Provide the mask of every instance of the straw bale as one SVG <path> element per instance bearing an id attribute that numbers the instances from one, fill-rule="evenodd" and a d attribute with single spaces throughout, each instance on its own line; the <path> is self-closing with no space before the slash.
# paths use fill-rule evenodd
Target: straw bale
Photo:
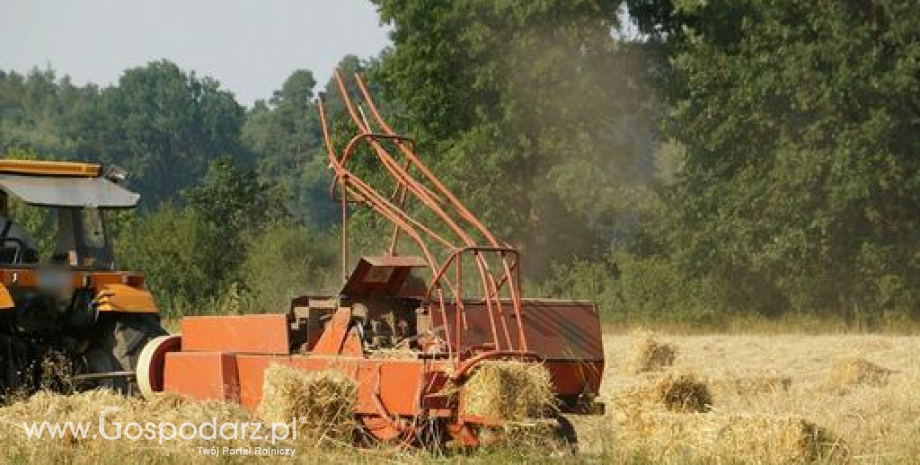
<path id="1" fill-rule="evenodd" d="M 648 332 L 637 332 L 634 336 L 634 343 L 627 359 L 625 367 L 628 374 L 634 375 L 647 372 L 660 370 L 673 365 L 676 358 L 677 352 L 676 348 L 669 344 L 659 342 L 654 339 L 652 334 Z"/>
<path id="2" fill-rule="evenodd" d="M 479 363 L 460 390 L 460 404 L 464 413 L 502 421 L 519 421 L 531 418 L 544 416 L 555 408 L 555 398 L 549 372 L 542 363 L 501 360 L 491 360 Z"/>
<path id="3" fill-rule="evenodd" d="M 618 395 L 613 407 L 627 414 L 637 410 L 661 410 L 673 412 L 705 412 L 711 409 L 712 397 L 706 383 L 698 379 L 696 375 L 687 372 L 669 373 L 657 379 L 652 379 L 626 389 Z"/>
<path id="4" fill-rule="evenodd" d="M 895 372 L 863 359 L 857 358 L 845 358 L 835 362 L 828 377 L 828 385 L 835 387 L 846 387 L 866 385 L 877 386 L 884 386 L 887 382 L 890 375 Z"/>
<path id="5" fill-rule="evenodd" d="M 257 416 L 268 422 L 284 422 L 289 423 L 296 418 L 305 434 L 309 434 L 342 438 L 351 434 L 355 426 L 355 411 L 357 403 L 357 385 L 350 377 L 338 370 L 307 371 L 288 366 L 275 364 L 268 367 L 264 374 L 262 399 L 257 409 Z"/>

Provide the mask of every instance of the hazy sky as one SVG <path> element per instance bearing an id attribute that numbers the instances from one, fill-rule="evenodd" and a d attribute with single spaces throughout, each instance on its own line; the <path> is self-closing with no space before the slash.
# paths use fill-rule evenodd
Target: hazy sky
<path id="1" fill-rule="evenodd" d="M 53 67 L 60 75 L 69 74 L 75 83 L 94 82 L 103 85 L 114 83 L 125 69 L 163 58 L 176 62 L 182 68 L 215 78 L 227 89 L 235 93 L 240 102 L 247 105 L 260 98 L 268 98 L 294 69 L 311 69 L 321 84 L 328 78 L 332 68 L 343 55 L 350 54 L 366 57 L 376 54 L 388 44 L 387 30 L 379 24 L 374 6 L 365 0 L 0 0 L 0 69 L 24 72 L 34 67 Z"/>

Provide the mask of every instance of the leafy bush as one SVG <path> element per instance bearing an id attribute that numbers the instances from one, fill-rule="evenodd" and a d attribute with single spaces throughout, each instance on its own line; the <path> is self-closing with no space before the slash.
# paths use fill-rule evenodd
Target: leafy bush
<path id="1" fill-rule="evenodd" d="M 144 271 L 147 284 L 157 299 L 164 314 L 171 316 L 176 313 L 175 308 L 196 304 L 220 293 L 228 272 L 227 264 L 235 261 L 233 255 L 246 253 L 240 250 L 228 250 L 220 240 L 221 230 L 216 225 L 201 220 L 196 212 L 167 205 L 158 210 L 143 216 L 129 218 L 121 225 L 115 239 L 116 255 L 120 260 L 120 267 Z"/>
<path id="2" fill-rule="evenodd" d="M 328 235 L 322 235 L 302 226 L 277 224 L 255 237 L 250 243 L 248 252 L 240 268 L 239 279 L 243 284 L 246 291 L 246 310 L 252 312 L 278 312 L 286 310 L 292 298 L 303 294 L 326 294 L 336 290 L 333 270 L 337 270 L 338 246 Z"/>
<path id="3" fill-rule="evenodd" d="M 705 282 L 689 278 L 672 263 L 660 257 L 644 258 L 625 253 L 609 254 L 599 261 L 576 261 L 569 265 L 554 267 L 553 274 L 539 291 L 548 296 L 595 300 L 599 306 L 604 323 L 618 325 L 637 325 L 666 323 L 687 326 L 722 325 L 726 323 L 728 315 L 725 309 L 712 306 L 713 300 L 706 295 L 710 291 Z"/>

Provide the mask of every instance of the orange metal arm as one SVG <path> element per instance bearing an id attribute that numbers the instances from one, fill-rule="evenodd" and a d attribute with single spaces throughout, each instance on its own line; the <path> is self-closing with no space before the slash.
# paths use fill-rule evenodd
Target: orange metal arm
<path id="1" fill-rule="evenodd" d="M 517 251 L 497 239 L 419 159 L 413 139 L 396 134 L 383 119 L 359 76 L 355 78 L 364 102 L 381 131 L 374 131 L 362 108 L 352 101 L 342 77 L 337 70 L 334 75 L 346 111 L 359 132 L 348 141 L 340 155 L 333 149 L 327 117 L 322 99 L 317 101 L 330 168 L 334 171 L 335 179 L 331 193 L 342 205 L 343 276 L 348 262 L 348 203 L 363 203 L 394 224 L 389 253 L 395 254 L 398 235 L 403 232 L 418 246 L 433 275 L 427 298 L 429 303 L 437 308 L 445 322 L 447 302 L 442 287 L 451 293 L 456 304 L 458 322 L 464 318 L 462 267 L 461 255 L 471 255 L 478 275 L 492 331 L 494 347 L 509 350 L 527 350 L 527 343 L 523 329 L 519 271 Z M 372 150 L 373 158 L 395 182 L 395 188 L 390 198 L 384 196 L 348 168 L 360 144 L 367 144 Z M 439 228 L 426 225 L 406 210 L 406 206 L 413 198 L 442 224 Z M 519 348 L 514 347 L 505 308 L 510 303 L 502 297 L 503 291 L 509 295 Z M 457 325 L 453 340 L 458 349 L 462 343 L 462 325 Z M 447 255 L 439 258 L 429 243 L 441 246 Z M 486 256 L 496 257 L 501 266 L 493 271 Z M 402 161 L 389 151 L 385 143 L 397 146 Z M 445 271 L 453 264 L 457 273 L 450 277 Z M 478 244 L 477 237 L 484 238 L 486 245 Z M 509 262 L 510 254 L 515 259 Z"/>

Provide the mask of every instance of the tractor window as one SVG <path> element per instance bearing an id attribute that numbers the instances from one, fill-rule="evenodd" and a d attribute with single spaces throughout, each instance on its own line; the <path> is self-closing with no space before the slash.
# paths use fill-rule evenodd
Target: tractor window
<path id="1" fill-rule="evenodd" d="M 85 208 L 82 213 L 83 218 L 84 246 L 91 248 L 102 248 L 105 244 L 105 235 L 101 212 L 95 208 Z"/>
<path id="2" fill-rule="evenodd" d="M 76 208 L 58 208 L 58 229 L 57 246 L 52 261 L 72 266 L 92 268 L 110 268 L 112 264 L 111 246 L 107 238 L 104 212 L 96 208 L 87 207 L 82 209 Z"/>
<path id="3" fill-rule="evenodd" d="M 112 262 L 110 245 L 108 244 L 104 219 L 103 212 L 97 208 L 87 207 L 80 212 L 81 224 L 81 242 L 79 262 L 80 266 L 98 268 L 107 268 L 111 266 Z"/>
<path id="4" fill-rule="evenodd" d="M 27 233 L 33 244 L 35 249 L 36 258 L 49 256 L 54 248 L 56 228 L 56 219 L 51 208 L 28 205 L 14 197 L 9 197 L 9 217 Z"/>

